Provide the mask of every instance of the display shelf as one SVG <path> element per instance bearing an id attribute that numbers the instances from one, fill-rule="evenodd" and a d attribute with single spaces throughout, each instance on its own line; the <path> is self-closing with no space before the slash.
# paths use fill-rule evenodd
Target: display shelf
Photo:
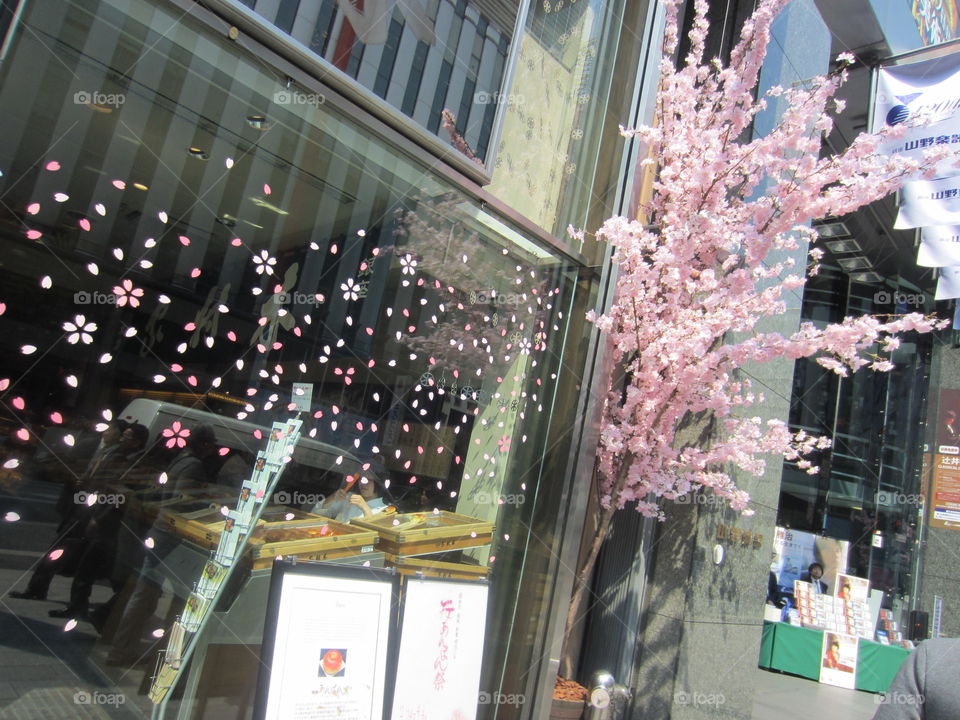
<path id="1" fill-rule="evenodd" d="M 378 534 L 377 550 L 394 556 L 413 556 L 442 551 L 484 546 L 491 543 L 494 523 L 446 511 L 411 513 L 352 519 L 352 525 L 372 530 Z"/>

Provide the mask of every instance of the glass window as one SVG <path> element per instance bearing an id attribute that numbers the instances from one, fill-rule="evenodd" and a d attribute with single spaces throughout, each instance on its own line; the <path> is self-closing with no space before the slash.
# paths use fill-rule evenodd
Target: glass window
<path id="1" fill-rule="evenodd" d="M 520 592 L 526 559 L 544 566 L 557 540 L 542 527 L 560 497 L 543 478 L 557 476 L 575 409 L 582 349 L 566 337 L 579 329 L 591 289 L 572 262 L 541 246 L 328 103 L 320 92 L 282 86 L 262 55 L 254 58 L 170 7 L 134 0 L 29 2 L 0 73 L 0 172 L 4 283 L 0 292 L 0 426 L 2 430 L 0 573 L 18 591 L 0 625 L 21 651 L 44 658 L 45 672 L 19 676 L 20 698 L 2 701 L 13 712 L 31 702 L 49 704 L 65 717 L 75 709 L 71 688 L 123 700 L 133 714 L 150 713 L 150 676 L 225 526 L 222 509 L 235 507 L 273 422 L 300 415 L 304 433 L 265 508 L 263 521 L 231 572 L 224 596 L 170 699 L 180 717 L 250 716 L 271 561 L 276 553 L 490 579 L 490 641 L 484 659 L 488 693 L 501 689 L 507 649 L 533 653 L 532 628 L 550 583 Z M 453 543 L 383 552 L 363 545 L 329 556 L 322 538 L 352 532 L 361 515 L 395 512 L 418 521 L 482 526 Z M 361 499 L 345 505 L 335 493 L 354 475 L 362 476 L 349 492 Z"/>

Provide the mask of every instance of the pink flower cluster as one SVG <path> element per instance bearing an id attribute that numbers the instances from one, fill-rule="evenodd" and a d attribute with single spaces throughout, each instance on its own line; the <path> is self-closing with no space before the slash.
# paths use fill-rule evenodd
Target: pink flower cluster
<path id="1" fill-rule="evenodd" d="M 876 154 L 883 135 L 861 135 L 842 153 L 821 155 L 823 137 L 832 129 L 833 95 L 847 77 L 844 70 L 794 88 L 772 88 L 766 95 L 783 98 L 788 108 L 768 135 L 744 141 L 752 120 L 767 104 L 754 93 L 774 18 L 788 0 L 762 0 L 744 28 L 729 65 L 704 60 L 707 1 L 697 0 L 689 53 L 678 69 L 671 58 L 677 46 L 677 1 L 670 1 L 655 125 L 622 131 L 645 140 L 658 172 L 651 201 L 642 210 L 649 223 L 617 217 L 608 220 L 596 234 L 613 245 L 619 274 L 614 302 L 605 314 L 588 316 L 610 339 L 613 366 L 626 374 L 626 388 L 614 380 L 604 411 L 599 457 L 604 506 L 621 506 L 636 499 L 643 514 L 664 517 L 657 501 L 704 487 L 729 501 L 732 508 L 748 513 L 749 496 L 734 483 L 735 470 L 760 475 L 768 455 L 795 460 L 810 473 L 817 470 L 805 456 L 828 445 L 825 440 L 791 432 L 782 422 L 749 417 L 746 408 L 762 401 L 741 371 L 748 364 L 810 357 L 841 376 L 865 366 L 882 372 L 892 368 L 888 354 L 898 342 L 892 335 L 906 331 L 929 332 L 939 326 L 935 319 L 915 314 L 894 318 L 858 317 L 822 327 L 806 323 L 790 335 L 767 332 L 765 320 L 786 313 L 785 294 L 804 286 L 803 272 L 793 273 L 791 255 L 797 256 L 818 236 L 808 223 L 815 218 L 844 215 L 897 189 L 908 177 L 933 168 L 946 151 L 932 152 L 921 162 Z M 678 430 L 696 417 L 712 418 L 716 429 L 705 444 L 678 440 Z"/>

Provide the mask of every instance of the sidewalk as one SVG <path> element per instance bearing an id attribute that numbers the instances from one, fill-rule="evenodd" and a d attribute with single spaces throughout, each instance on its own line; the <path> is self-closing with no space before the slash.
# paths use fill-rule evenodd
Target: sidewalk
<path id="1" fill-rule="evenodd" d="M 870 720 L 877 708 L 876 700 L 879 696 L 867 692 L 844 689 L 822 684 L 803 678 L 757 669 L 757 689 L 753 711 L 753 720 Z"/>

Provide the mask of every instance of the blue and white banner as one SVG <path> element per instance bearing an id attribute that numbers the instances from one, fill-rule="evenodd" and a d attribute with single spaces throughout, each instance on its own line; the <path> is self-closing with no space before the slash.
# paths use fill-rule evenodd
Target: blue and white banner
<path id="1" fill-rule="evenodd" d="M 929 181 L 912 181 L 905 184 L 901 190 L 900 207 L 894 229 L 906 229 L 929 226 L 960 225 L 960 177 L 950 177 Z"/>
<path id="2" fill-rule="evenodd" d="M 924 227 L 921 232 L 921 243 L 918 250 L 916 264 L 921 267 L 935 267 L 960 266 L 960 226 L 951 225 L 949 226 L 940 226 Z"/>
<path id="3" fill-rule="evenodd" d="M 910 122 L 916 125 L 907 129 L 904 137 L 881 145 L 880 152 L 889 155 L 901 154 L 919 158 L 925 150 L 936 145 L 948 144 L 960 151 L 960 52 L 949 55 L 909 64 L 882 68 L 877 72 L 876 93 L 871 121 L 872 131 L 877 132 L 886 127 Z M 946 162 L 942 168 L 944 173 L 958 171 Z"/>

